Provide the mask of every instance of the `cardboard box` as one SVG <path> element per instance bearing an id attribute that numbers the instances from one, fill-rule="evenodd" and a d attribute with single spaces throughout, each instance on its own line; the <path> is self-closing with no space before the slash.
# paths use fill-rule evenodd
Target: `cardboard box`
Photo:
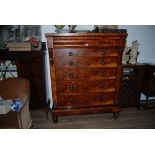
<path id="1" fill-rule="evenodd" d="M 0 114 L 6 114 L 11 110 L 11 106 L 7 105 L 0 105 Z"/>
<path id="2" fill-rule="evenodd" d="M 13 103 L 12 100 L 3 100 L 3 104 L 0 104 L 0 114 L 7 114 L 11 109 L 11 104 Z"/>

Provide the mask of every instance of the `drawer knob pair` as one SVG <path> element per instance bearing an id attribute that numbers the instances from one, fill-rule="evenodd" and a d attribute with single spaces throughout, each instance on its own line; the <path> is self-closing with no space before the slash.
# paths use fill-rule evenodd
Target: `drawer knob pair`
<path id="1" fill-rule="evenodd" d="M 73 86 L 69 86 L 70 91 L 71 90 L 74 90 L 74 87 Z"/>

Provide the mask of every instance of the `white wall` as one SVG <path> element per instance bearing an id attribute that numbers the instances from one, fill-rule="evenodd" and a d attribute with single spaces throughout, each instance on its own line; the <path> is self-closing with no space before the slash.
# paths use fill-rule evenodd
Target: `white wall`
<path id="1" fill-rule="evenodd" d="M 128 34 L 127 41 L 127 45 L 130 46 L 131 46 L 132 41 L 137 40 L 140 44 L 139 51 L 140 53 L 138 57 L 138 62 L 148 62 L 155 63 L 155 26 L 153 25 L 119 25 L 119 28 L 123 29 L 127 29 Z M 52 99 L 50 86 L 51 84 L 49 70 L 49 64 L 48 60 L 49 58 L 48 53 L 46 50 L 47 54 L 45 58 L 45 68 L 46 74 L 45 72 L 46 78 L 46 83 L 47 99 L 50 98 Z M 42 32 L 42 41 L 46 41 L 45 33 L 54 33 L 55 31 L 55 27 L 52 25 L 43 25 L 41 26 Z M 78 25 L 76 29 L 83 29 L 92 30 L 94 27 L 94 25 Z M 64 27 L 67 28 L 67 27 L 68 26 Z"/>
<path id="2" fill-rule="evenodd" d="M 153 25 L 140 25 L 142 26 L 136 25 L 130 25 L 124 26 L 126 25 L 122 25 L 118 27 L 127 29 L 128 33 L 127 42 L 128 47 L 129 45 L 130 47 L 133 40 L 138 40 L 139 44 L 140 42 L 139 51 L 140 53 L 138 57 L 138 62 L 145 63 L 155 63 L 155 26 Z M 141 95 L 141 99 L 144 100 L 145 98 L 145 97 L 142 93 Z M 154 97 L 149 98 L 151 99 L 155 99 Z"/>
<path id="3" fill-rule="evenodd" d="M 138 61 L 141 62 L 154 62 L 155 64 L 155 26 L 153 25 L 132 25 L 124 26 L 126 25 L 122 25 L 120 26 L 119 27 L 119 28 L 123 28 L 127 29 L 128 34 L 127 41 L 127 45 L 130 46 L 131 46 L 132 41 L 134 40 L 138 40 L 139 44 L 140 42 L 139 51 L 140 53 L 138 57 Z"/>

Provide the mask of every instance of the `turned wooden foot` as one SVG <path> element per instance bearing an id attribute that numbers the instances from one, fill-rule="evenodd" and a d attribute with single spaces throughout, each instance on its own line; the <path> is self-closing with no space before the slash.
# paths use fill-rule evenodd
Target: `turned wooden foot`
<path id="1" fill-rule="evenodd" d="M 140 105 L 138 105 L 136 107 L 138 111 L 140 109 Z"/>
<path id="2" fill-rule="evenodd" d="M 53 123 L 56 124 L 58 123 L 58 116 L 52 116 Z"/>
<path id="3" fill-rule="evenodd" d="M 119 117 L 119 113 L 113 113 L 114 118 L 116 121 Z"/>
<path id="4" fill-rule="evenodd" d="M 145 111 L 146 110 L 147 110 L 148 98 L 150 97 L 146 96 L 146 100 L 143 106 Z"/>

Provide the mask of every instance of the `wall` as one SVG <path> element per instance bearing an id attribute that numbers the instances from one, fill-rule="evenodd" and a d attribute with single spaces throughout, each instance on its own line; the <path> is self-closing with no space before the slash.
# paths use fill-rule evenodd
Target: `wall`
<path id="1" fill-rule="evenodd" d="M 154 52 L 155 46 L 155 26 L 153 25 L 132 25 L 124 26 L 126 25 L 122 25 L 120 26 L 119 27 L 119 28 L 123 28 L 127 29 L 128 33 L 127 42 L 128 47 L 129 45 L 130 47 L 133 40 L 138 40 L 139 44 L 140 42 L 139 51 L 140 53 L 138 57 L 138 61 L 141 62 L 154 62 L 155 64 L 155 50 Z"/>
<path id="2" fill-rule="evenodd" d="M 131 46 L 132 41 L 137 40 L 140 44 L 139 51 L 140 53 L 138 57 L 138 62 L 146 62 L 155 63 L 155 50 L 154 52 L 155 46 L 155 26 L 153 25 L 119 25 L 119 28 L 126 29 L 127 29 L 128 34 L 127 41 L 127 45 L 130 46 Z M 45 68 L 46 74 L 45 72 L 46 78 L 46 83 L 47 99 L 50 98 L 52 99 L 50 86 L 51 84 L 49 70 L 49 64 L 48 60 L 49 58 L 48 53 L 46 50 L 47 54 L 45 58 Z M 46 41 L 45 33 L 54 33 L 55 31 L 55 27 L 52 25 L 43 25 L 41 26 L 42 32 L 42 41 Z M 92 25 L 78 25 L 76 29 L 84 29 L 91 30 L 95 27 Z M 68 26 L 64 27 L 67 28 L 67 27 Z M 144 98 L 143 96 L 142 99 Z"/>

